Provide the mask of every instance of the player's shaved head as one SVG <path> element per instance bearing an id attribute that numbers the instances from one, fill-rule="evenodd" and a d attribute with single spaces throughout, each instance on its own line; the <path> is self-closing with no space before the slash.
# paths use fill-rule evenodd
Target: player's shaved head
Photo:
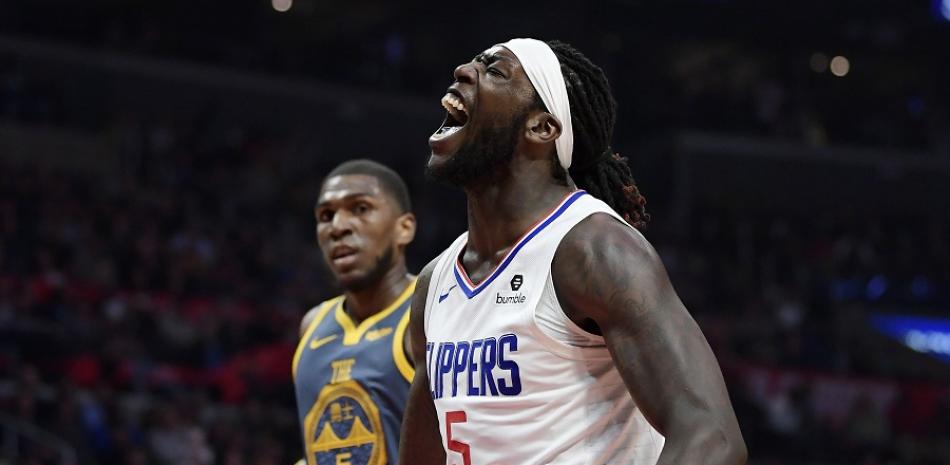
<path id="1" fill-rule="evenodd" d="M 400 175 L 390 168 L 384 165 L 369 159 L 355 159 L 342 163 L 332 170 L 326 177 L 324 183 L 328 180 L 336 176 L 347 175 L 365 175 L 374 177 L 379 181 L 380 185 L 392 198 L 401 210 L 400 213 L 405 213 L 411 211 L 411 202 L 409 192 L 407 187 Z"/>

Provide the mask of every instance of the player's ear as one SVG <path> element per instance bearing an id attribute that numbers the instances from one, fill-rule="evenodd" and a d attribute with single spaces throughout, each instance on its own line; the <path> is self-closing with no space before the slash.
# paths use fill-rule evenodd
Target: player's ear
<path id="1" fill-rule="evenodd" d="M 531 142 L 541 144 L 545 144 L 553 142 L 560 136 L 562 128 L 561 122 L 553 115 L 545 111 L 538 110 L 531 113 L 528 118 L 526 124 L 526 138 Z"/>
<path id="2" fill-rule="evenodd" d="M 398 246 L 404 247 L 413 241 L 416 231 L 417 224 L 415 215 L 409 211 L 399 216 L 396 222 L 394 231 L 395 235 L 395 241 Z"/>

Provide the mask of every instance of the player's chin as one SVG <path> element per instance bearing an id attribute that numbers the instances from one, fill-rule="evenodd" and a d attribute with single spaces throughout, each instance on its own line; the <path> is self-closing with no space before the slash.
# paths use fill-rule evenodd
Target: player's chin
<path id="1" fill-rule="evenodd" d="M 428 160 L 426 167 L 426 172 L 429 174 L 437 173 L 441 172 L 442 167 L 446 165 L 448 161 L 454 154 L 440 154 L 433 151 Z"/>
<path id="2" fill-rule="evenodd" d="M 457 146 L 447 147 L 442 146 L 432 147 L 432 151 L 427 163 L 426 172 L 431 175 L 435 175 L 436 179 L 440 177 L 437 173 L 441 173 L 452 164 L 454 159 L 460 153 L 461 145 Z"/>
<path id="3" fill-rule="evenodd" d="M 340 287 L 344 289 L 351 289 L 356 287 L 360 287 L 360 285 L 363 281 L 367 273 L 360 269 L 349 269 L 351 270 L 341 271 L 334 270 L 334 275 Z"/>

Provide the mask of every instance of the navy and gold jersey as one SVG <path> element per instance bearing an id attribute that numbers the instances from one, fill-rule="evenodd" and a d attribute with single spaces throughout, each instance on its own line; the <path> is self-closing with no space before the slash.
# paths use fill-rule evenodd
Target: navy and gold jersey
<path id="1" fill-rule="evenodd" d="M 415 285 L 414 280 L 391 305 L 356 325 L 343 308 L 343 296 L 326 301 L 317 307 L 316 315 L 298 344 L 292 365 L 298 411 L 308 465 L 377 465 L 394 464 L 397 459 L 398 437 L 413 371 L 404 351 L 404 336 L 408 323 L 411 298 Z"/>

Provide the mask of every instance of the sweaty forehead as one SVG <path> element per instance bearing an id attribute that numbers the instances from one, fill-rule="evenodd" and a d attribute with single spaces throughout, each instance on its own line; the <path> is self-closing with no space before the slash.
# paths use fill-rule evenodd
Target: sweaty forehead
<path id="1" fill-rule="evenodd" d="M 517 57 L 507 48 L 502 44 L 496 44 L 482 52 L 482 54 L 489 57 L 493 56 L 500 59 L 503 61 L 508 61 L 520 67 L 521 64 Z"/>
<path id="2" fill-rule="evenodd" d="M 380 196 L 383 192 L 380 181 L 374 176 L 362 174 L 340 174 L 327 179 L 323 184 L 317 205 L 342 200 L 350 197 L 361 196 L 369 196 L 373 197 Z"/>

